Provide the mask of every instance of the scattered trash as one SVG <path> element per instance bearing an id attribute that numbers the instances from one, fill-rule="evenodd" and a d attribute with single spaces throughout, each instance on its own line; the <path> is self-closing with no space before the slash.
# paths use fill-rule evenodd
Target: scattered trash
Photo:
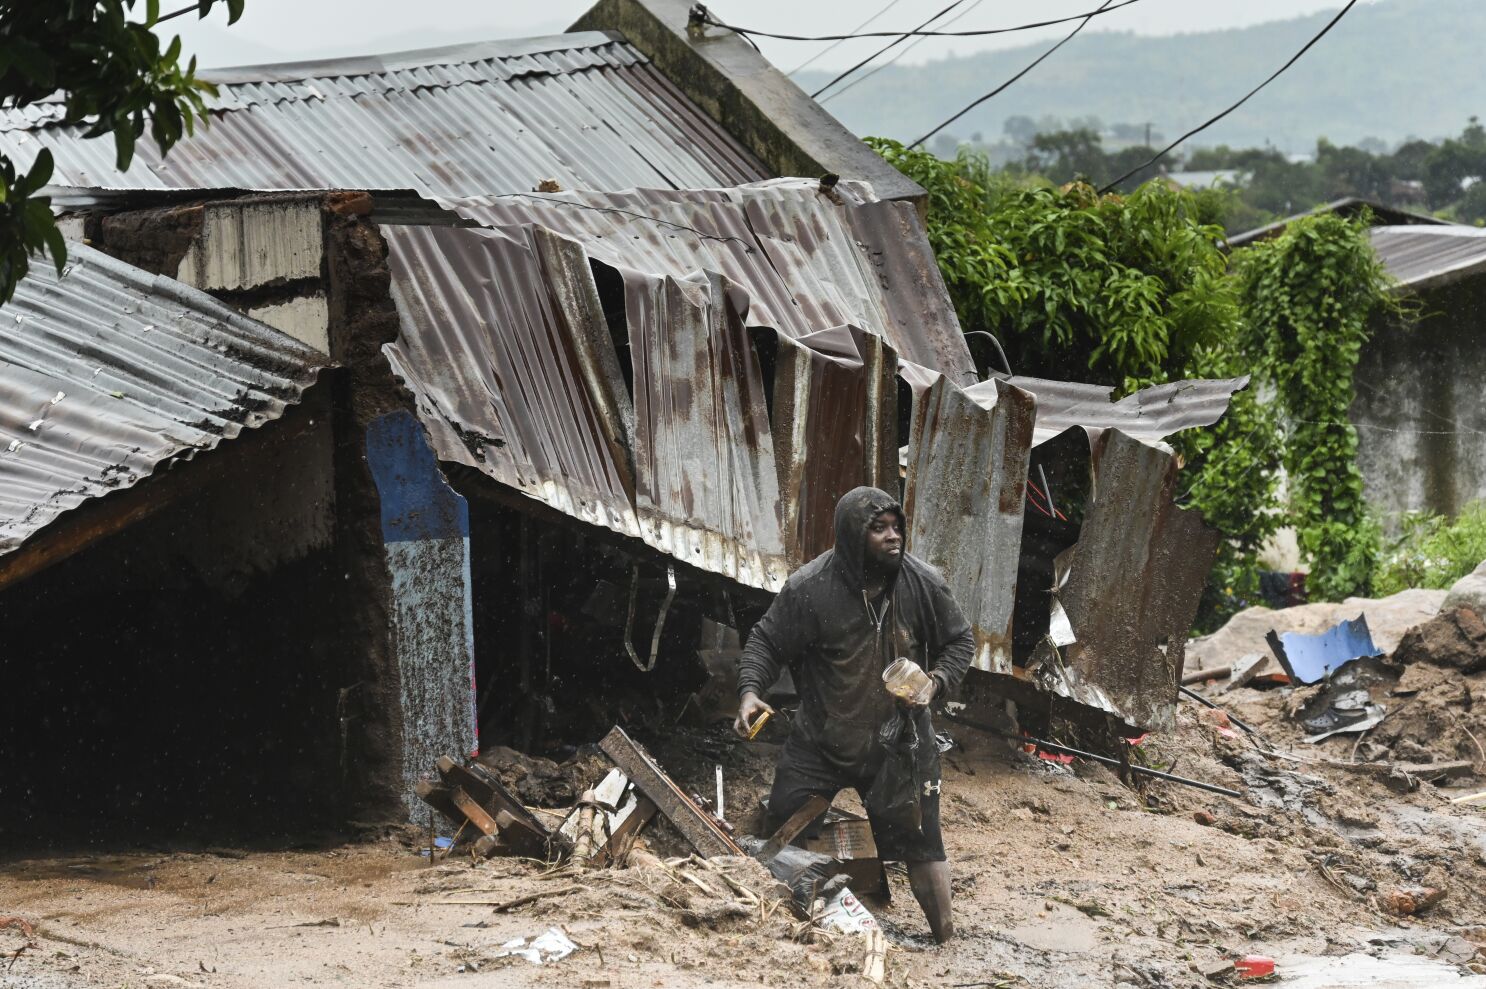
<path id="1" fill-rule="evenodd" d="M 1394 682 L 1394 675 L 1383 667 L 1381 661 L 1370 656 L 1346 662 L 1327 676 L 1325 686 L 1299 709 L 1298 718 L 1302 727 L 1310 736 L 1304 741 L 1313 744 L 1339 733 L 1360 733 L 1378 725 L 1386 715 L 1386 708 L 1373 700 L 1373 693 Z"/>
<path id="2" fill-rule="evenodd" d="M 877 921 L 849 888 L 843 886 L 824 906 L 817 918 L 817 926 L 827 930 L 835 930 L 844 933 L 863 933 L 878 928 Z"/>
<path id="3" fill-rule="evenodd" d="M 1258 955 L 1248 955 L 1235 960 L 1234 969 L 1242 980 L 1270 978 L 1275 975 L 1276 967 L 1274 960 L 1266 956 Z"/>
<path id="4" fill-rule="evenodd" d="M 536 965 L 549 964 L 564 959 L 577 950 L 577 945 L 569 939 L 563 931 L 554 927 L 532 939 L 521 938 L 506 942 L 494 957 L 520 957 Z"/>
<path id="5" fill-rule="evenodd" d="M 1284 633 L 1270 632 L 1266 638 L 1277 659 L 1293 682 L 1307 685 L 1319 682 L 1351 660 L 1382 655 L 1382 651 L 1374 644 L 1364 614 L 1355 619 L 1342 622 L 1320 634 Z"/>

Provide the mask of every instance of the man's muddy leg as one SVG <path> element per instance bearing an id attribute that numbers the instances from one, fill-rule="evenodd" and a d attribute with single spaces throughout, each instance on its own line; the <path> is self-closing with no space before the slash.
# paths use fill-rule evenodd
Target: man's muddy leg
<path id="1" fill-rule="evenodd" d="M 947 861 L 923 861 L 907 863 L 910 886 L 915 897 L 924 912 L 936 941 L 943 944 L 954 936 L 951 902 L 952 898 L 950 869 Z"/>

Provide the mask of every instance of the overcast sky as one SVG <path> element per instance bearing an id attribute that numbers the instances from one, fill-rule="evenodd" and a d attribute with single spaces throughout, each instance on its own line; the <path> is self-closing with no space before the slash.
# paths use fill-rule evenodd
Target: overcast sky
<path id="1" fill-rule="evenodd" d="M 197 54 L 203 66 L 222 66 L 392 51 L 469 41 L 559 33 L 590 6 L 590 0 L 545 0 L 538 2 L 491 0 L 246 0 L 246 13 L 236 25 L 225 27 L 225 3 L 204 23 L 189 14 L 162 27 L 182 34 L 186 51 Z M 1144 34 L 1171 34 L 1245 25 L 1339 8 L 1343 0 L 1145 0 L 1096 19 L 1087 29 L 1132 31 Z M 814 0 L 713 0 L 708 5 L 719 19 L 745 27 L 795 34 L 847 33 L 888 4 L 888 0 Z M 1097 0 L 965 0 L 950 16 L 962 15 L 952 29 L 961 30 L 1009 26 L 1079 13 L 1098 6 Z M 1051 37 L 1069 30 L 1065 27 L 972 39 L 925 39 L 899 59 L 903 65 Z M 898 0 L 866 30 L 905 30 L 923 21 L 950 0 Z M 825 48 L 826 44 L 758 40 L 766 56 L 788 72 Z M 822 55 L 811 68 L 842 69 L 884 44 L 885 40 L 847 42 Z"/>

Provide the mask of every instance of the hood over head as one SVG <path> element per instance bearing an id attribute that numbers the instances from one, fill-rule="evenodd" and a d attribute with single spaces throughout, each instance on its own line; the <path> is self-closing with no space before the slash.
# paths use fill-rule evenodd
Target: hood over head
<path id="1" fill-rule="evenodd" d="M 835 561 L 852 587 L 857 590 L 862 589 L 865 557 L 865 548 L 868 526 L 872 519 L 886 511 L 894 511 L 902 521 L 906 537 L 907 519 L 897 499 L 878 488 L 864 486 L 853 489 L 842 496 L 835 509 Z"/>

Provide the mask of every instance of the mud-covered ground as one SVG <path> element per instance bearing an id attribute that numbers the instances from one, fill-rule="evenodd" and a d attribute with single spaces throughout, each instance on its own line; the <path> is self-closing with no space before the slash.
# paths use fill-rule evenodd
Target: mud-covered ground
<path id="1" fill-rule="evenodd" d="M 1259 726 L 1279 755 L 1270 755 L 1196 706 L 1182 703 L 1178 730 L 1139 747 L 1147 763 L 1245 792 L 1235 800 L 1161 782 L 1132 790 L 1099 765 L 1064 767 L 1010 751 L 1006 743 L 960 728 L 945 767 L 943 818 L 955 876 L 960 935 L 946 947 L 933 947 L 902 873 L 892 873 L 892 901 L 869 903 L 890 936 L 886 984 L 896 986 L 1209 986 L 1200 969 L 1226 958 L 1259 953 L 1276 959 L 1283 984 L 1303 987 L 1486 986 L 1486 838 L 1486 808 L 1449 805 L 1447 797 L 1486 787 L 1482 777 L 1400 795 L 1372 776 L 1328 764 L 1351 757 L 1355 737 L 1304 746 L 1283 718 L 1284 694 L 1242 690 L 1233 711 Z M 862 985 L 858 937 L 813 942 L 772 895 L 766 874 L 752 861 L 672 864 L 640 854 L 644 866 L 579 875 L 517 860 L 427 862 L 411 829 L 350 845 L 286 851 L 171 850 L 11 859 L 0 866 L 0 912 L 35 925 L 30 942 L 17 924 L 0 932 L 0 952 L 29 946 L 13 959 L 0 957 L 0 986 L 280 986 L 315 983 L 366 986 L 542 985 L 580 987 Z M 655 745 L 660 758 L 683 782 L 708 793 L 713 759 L 726 765 L 730 814 L 744 820 L 767 782 L 771 746 L 724 743 L 715 735 Z M 548 966 L 495 957 L 502 943 L 560 926 L 580 948 Z M 1393 891 L 1426 887 L 1445 890 L 1444 899 L 1422 915 L 1398 918 L 1384 907 Z M 498 914 L 491 905 L 545 890 L 555 894 Z M 656 829 L 652 850 L 663 857 L 678 850 Z"/>

